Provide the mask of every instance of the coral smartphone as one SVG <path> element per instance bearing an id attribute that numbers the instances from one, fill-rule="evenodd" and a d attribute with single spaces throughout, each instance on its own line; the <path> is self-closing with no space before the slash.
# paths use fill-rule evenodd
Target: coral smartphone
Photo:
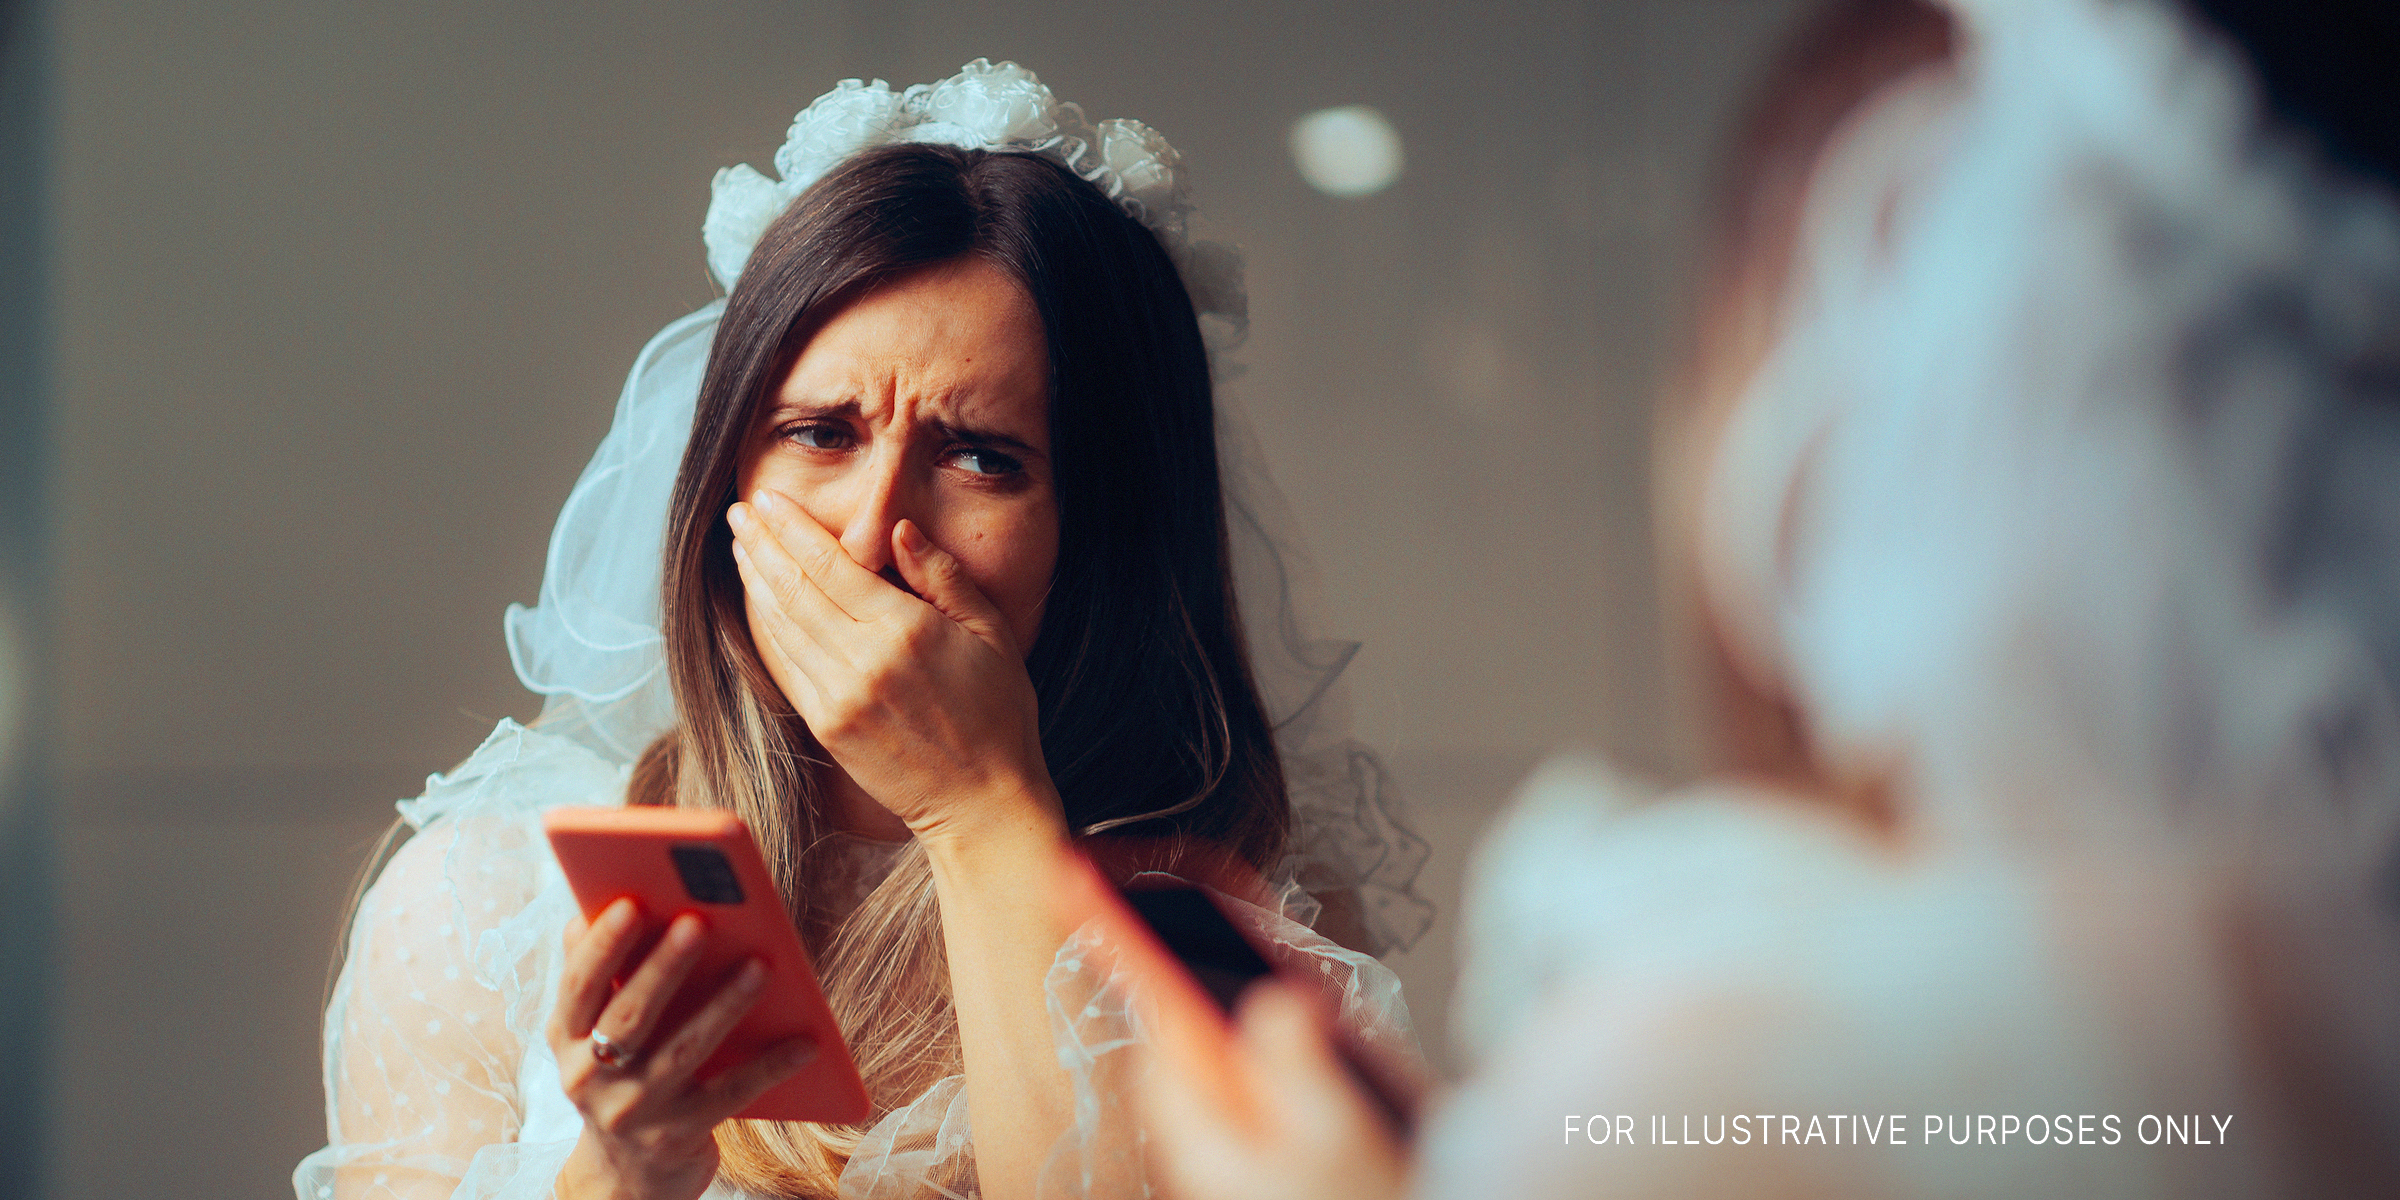
<path id="1" fill-rule="evenodd" d="M 1076 925 L 1093 924 L 1112 963 L 1135 980 L 1151 1006 L 1156 1049 L 1178 1069 L 1215 1094 L 1221 1107 L 1250 1119 L 1258 1117 L 1257 1103 L 1232 1069 L 1236 1047 L 1230 1016 L 1240 993 L 1255 981 L 1272 976 L 1312 996 L 1330 1020 L 1340 1003 L 1315 972 L 1278 967 L 1274 960 L 1288 956 L 1256 943 L 1225 914 L 1217 894 L 1240 895 L 1256 890 L 1240 884 L 1253 876 L 1245 869 L 1191 872 L 1189 861 L 1173 876 L 1154 871 L 1135 874 L 1122 888 L 1110 882 L 1102 869 L 1085 859 L 1062 891 L 1066 914 Z M 1410 1068 L 1374 1051 L 1338 1029 L 1330 1039 L 1352 1078 L 1400 1142 L 1411 1139 L 1421 1085 Z M 1215 891 L 1198 886 L 1183 874 L 1209 881 Z"/>
<path id="2" fill-rule="evenodd" d="M 638 963 L 675 917 L 689 910 L 704 919 L 707 935 L 702 956 L 651 1035 L 653 1043 L 676 1028 L 750 957 L 761 959 L 769 974 L 755 1006 L 699 1070 L 704 1078 L 737 1065 L 775 1044 L 802 1033 L 814 1038 L 819 1051 L 806 1065 L 739 1113 L 739 1117 L 853 1124 L 870 1116 L 869 1099 L 798 936 L 745 823 L 726 811 L 636 806 L 613 808 L 558 808 L 544 814 L 545 831 L 579 906 L 588 919 L 624 896 L 637 902 L 644 924 L 643 941 L 628 964 Z"/>

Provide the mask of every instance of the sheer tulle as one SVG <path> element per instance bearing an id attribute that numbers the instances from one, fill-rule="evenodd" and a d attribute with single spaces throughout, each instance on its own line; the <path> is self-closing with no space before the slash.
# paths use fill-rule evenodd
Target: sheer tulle
<path id="1" fill-rule="evenodd" d="M 621 804 L 627 772 L 576 741 L 504 721 L 468 761 L 401 808 L 417 832 L 397 853 L 360 905 L 324 1028 L 329 1145 L 304 1160 L 294 1176 L 299 1200 L 543 1200 L 581 1129 L 541 1030 L 554 1000 L 562 956 L 560 936 L 574 905 L 540 830 L 540 811 L 559 805 Z M 1089 934 L 1079 933 L 1062 947 L 1045 984 L 1060 1061 L 1074 1079 L 1076 1122 L 1054 1149 L 1040 1186 L 1043 1197 L 1145 1196 L 1139 1133 L 1125 1088 L 1142 1032 L 1124 983 L 1096 968 Z M 976 1194 L 963 1076 L 950 1076 L 878 1121 L 841 1177 L 843 1200 L 900 1200 Z M 1413 1056 L 1416 1044 L 1396 977 L 1371 957 L 1340 947 L 1292 919 L 1303 896 L 1288 888 L 1284 912 L 1240 906 L 1241 919 L 1297 964 L 1323 973 L 1344 995 L 1344 1015 L 1366 1039 Z M 720 1200 L 740 1195 L 720 1186 L 709 1194 Z"/>

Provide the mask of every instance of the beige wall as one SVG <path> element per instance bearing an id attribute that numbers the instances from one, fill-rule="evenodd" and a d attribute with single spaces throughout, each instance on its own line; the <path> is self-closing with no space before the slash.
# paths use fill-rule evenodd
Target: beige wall
<path id="1" fill-rule="evenodd" d="M 54 465 L 62 1008 L 53 1136 L 58 1196 L 266 1195 L 321 1137 L 312 1024 L 342 889 L 393 800 L 468 751 L 499 715 L 531 715 L 498 637 L 501 607 L 534 596 L 554 510 L 605 426 L 620 376 L 650 331 L 710 297 L 696 234 L 715 167 L 767 161 L 794 109 L 842 75 L 935 79 L 975 55 L 1018 59 L 1097 116 L 1139 116 L 1183 149 L 1214 232 L 1248 252 L 1255 330 L 1238 387 L 1319 561 L 1328 629 L 1366 642 L 1352 678 L 1361 734 L 1387 749 L 1437 851 L 1426 889 L 1450 908 L 1463 850 L 1495 801 L 1544 747 L 1593 744 L 1653 770 L 1674 766 L 1647 538 L 1646 412 L 1670 338 L 1699 171 L 1729 102 L 1793 0 L 1428 4 L 513 3 L 57 0 L 52 187 L 57 222 Z M 1406 139 L 1409 173 L 1385 195 L 1339 202 L 1306 191 L 1283 149 L 1288 122 L 1311 108 L 1357 101 L 1381 107 Z M 1402 964 L 1438 1052 L 1450 948 L 1446 924 Z"/>

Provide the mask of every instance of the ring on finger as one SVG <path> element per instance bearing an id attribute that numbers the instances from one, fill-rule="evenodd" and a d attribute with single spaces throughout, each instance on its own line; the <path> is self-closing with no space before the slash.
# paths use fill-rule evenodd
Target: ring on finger
<path id="1" fill-rule="evenodd" d="M 595 1061 L 604 1067 L 614 1070 L 621 1069 L 630 1064 L 636 1054 L 635 1049 L 623 1040 L 614 1039 L 595 1028 L 589 1036 L 590 1051 Z"/>

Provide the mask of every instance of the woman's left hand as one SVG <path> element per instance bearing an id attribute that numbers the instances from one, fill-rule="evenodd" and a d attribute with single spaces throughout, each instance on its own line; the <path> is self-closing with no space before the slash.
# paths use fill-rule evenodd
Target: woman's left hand
<path id="1" fill-rule="evenodd" d="M 1017 648 L 997 611 L 952 558 L 906 519 L 891 530 L 893 559 L 915 597 L 857 563 L 839 542 L 787 496 L 762 488 L 728 513 L 753 628 L 789 700 L 831 757 L 864 791 L 924 838 L 990 819 L 1059 821 L 1058 801 L 1041 754 L 1036 695 Z"/>

